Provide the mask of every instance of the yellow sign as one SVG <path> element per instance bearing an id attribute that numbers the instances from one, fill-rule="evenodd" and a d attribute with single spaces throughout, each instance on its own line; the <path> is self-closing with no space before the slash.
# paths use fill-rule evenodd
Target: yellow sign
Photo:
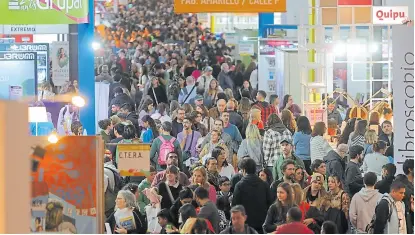
<path id="1" fill-rule="evenodd" d="M 118 168 L 121 176 L 146 176 L 150 169 L 150 144 L 120 144 L 117 146 L 118 160 Z"/>
<path id="2" fill-rule="evenodd" d="M 282 12 L 286 12 L 286 0 L 174 0 L 174 13 L 219 13 L 223 12 L 232 13 L 249 13 Z"/>

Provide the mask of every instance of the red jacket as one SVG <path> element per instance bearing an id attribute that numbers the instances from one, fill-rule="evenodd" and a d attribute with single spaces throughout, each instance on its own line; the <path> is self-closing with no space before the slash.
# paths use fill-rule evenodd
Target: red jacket
<path id="1" fill-rule="evenodd" d="M 299 222 L 293 222 L 291 223 L 282 225 L 277 227 L 277 230 L 272 234 L 314 234 L 312 230 L 311 230 L 305 225 Z"/>

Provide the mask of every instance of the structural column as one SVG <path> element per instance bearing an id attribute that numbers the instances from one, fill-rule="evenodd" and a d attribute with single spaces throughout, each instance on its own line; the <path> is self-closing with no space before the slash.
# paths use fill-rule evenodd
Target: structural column
<path id="1" fill-rule="evenodd" d="M 273 25 L 274 23 L 274 13 L 259 13 L 259 18 L 258 33 L 258 37 L 261 38 L 264 36 L 264 29 L 266 26 L 267 25 Z"/>
<path id="2" fill-rule="evenodd" d="M 95 112 L 95 101 L 94 56 L 94 52 L 92 48 L 92 44 L 94 39 L 94 0 L 89 0 L 89 24 L 80 24 L 77 26 L 78 30 L 77 38 L 78 48 L 78 53 L 77 57 L 78 61 L 78 67 L 79 91 L 82 96 L 86 99 L 86 105 L 81 109 L 80 116 L 80 120 L 84 127 L 87 131 L 88 135 L 95 135 L 95 127 L 96 123 Z"/>

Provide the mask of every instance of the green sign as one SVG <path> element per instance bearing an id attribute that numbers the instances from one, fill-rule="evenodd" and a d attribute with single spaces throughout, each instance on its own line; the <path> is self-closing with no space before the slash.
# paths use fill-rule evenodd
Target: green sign
<path id="1" fill-rule="evenodd" d="M 74 24 L 88 23 L 88 0 L 0 0 L 0 24 Z"/>

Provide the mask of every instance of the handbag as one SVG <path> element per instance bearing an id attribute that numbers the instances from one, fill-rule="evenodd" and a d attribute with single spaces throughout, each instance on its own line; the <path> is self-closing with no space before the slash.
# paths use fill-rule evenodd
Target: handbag
<path id="1" fill-rule="evenodd" d="M 154 207 L 150 204 L 145 207 L 146 214 L 147 218 L 147 223 L 148 227 L 147 231 L 150 233 L 155 234 L 159 234 L 162 228 L 161 227 L 158 222 L 157 214 L 161 211 L 160 204 L 156 204 L 156 206 Z"/>
<path id="2" fill-rule="evenodd" d="M 184 162 L 191 158 L 192 156 L 191 157 L 191 152 L 190 152 L 192 145 L 194 136 L 194 132 L 192 129 L 191 141 L 188 149 L 186 150 L 187 139 L 186 142 L 183 148 L 182 161 Z"/>

